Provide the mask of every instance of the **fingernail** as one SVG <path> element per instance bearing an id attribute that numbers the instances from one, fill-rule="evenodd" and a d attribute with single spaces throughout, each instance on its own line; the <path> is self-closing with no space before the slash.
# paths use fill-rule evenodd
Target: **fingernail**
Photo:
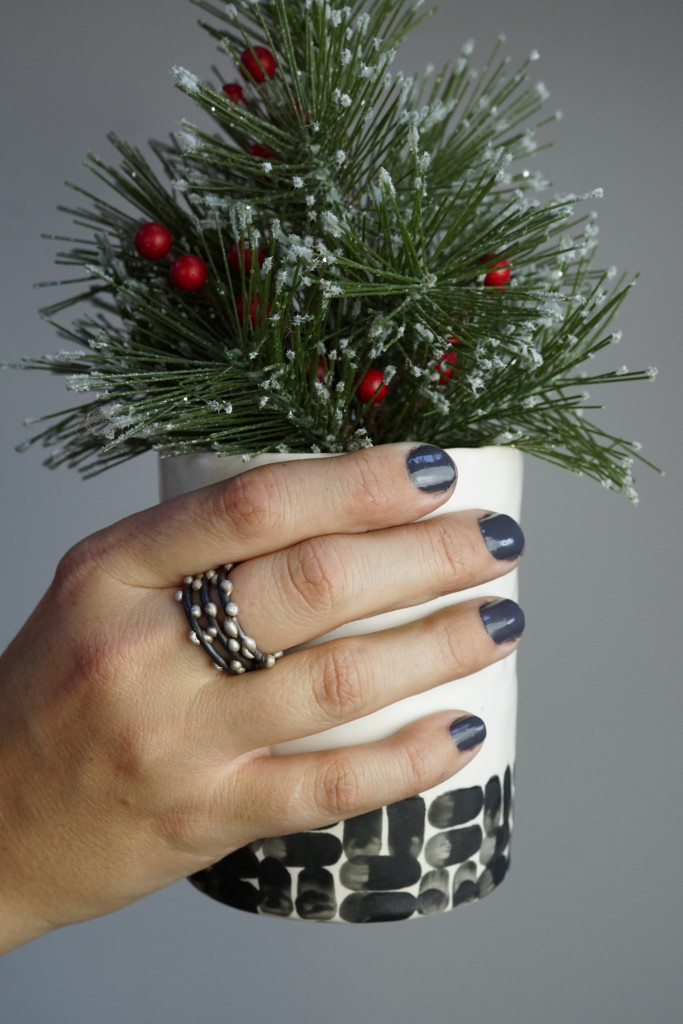
<path id="1" fill-rule="evenodd" d="M 525 625 L 525 618 L 521 607 L 515 602 L 509 599 L 497 599 L 497 600 L 485 603 L 480 608 L 480 614 L 485 627 L 490 637 L 498 644 L 518 638 L 523 633 Z"/>
<path id="2" fill-rule="evenodd" d="M 472 715 L 468 715 L 454 720 L 449 727 L 450 735 L 458 749 L 463 752 L 468 751 L 481 744 L 485 740 L 487 732 L 485 724 L 479 717 Z"/>
<path id="3" fill-rule="evenodd" d="M 408 472 L 415 486 L 424 492 L 430 493 L 443 492 L 452 486 L 457 481 L 457 470 L 453 461 L 445 451 L 437 446 L 424 444 L 410 451 L 407 461 Z"/>
<path id="4" fill-rule="evenodd" d="M 479 519 L 479 526 L 489 552 L 498 560 L 513 560 L 517 558 L 523 553 L 525 545 L 524 535 L 518 523 L 508 515 L 495 513 L 490 513 Z"/>

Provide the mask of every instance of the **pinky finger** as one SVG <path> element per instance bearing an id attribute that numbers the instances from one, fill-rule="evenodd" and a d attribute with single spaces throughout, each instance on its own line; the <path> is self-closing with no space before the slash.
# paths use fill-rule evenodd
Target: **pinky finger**
<path id="1" fill-rule="evenodd" d="M 423 792 L 445 781 L 468 764 L 478 752 L 486 736 L 486 727 L 481 719 L 463 712 L 454 711 L 436 713 L 412 723 L 387 739 L 372 743 L 311 753 L 259 758 L 251 762 L 248 782 L 241 793 L 250 812 L 241 819 L 259 838 L 313 829 L 394 803 Z"/>

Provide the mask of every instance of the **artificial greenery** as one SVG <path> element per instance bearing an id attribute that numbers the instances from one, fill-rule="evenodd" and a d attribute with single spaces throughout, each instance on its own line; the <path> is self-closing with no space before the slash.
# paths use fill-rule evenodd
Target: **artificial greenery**
<path id="1" fill-rule="evenodd" d="M 412 79 L 390 70 L 398 45 L 427 15 L 399 0 L 338 4 L 321 0 L 243 0 L 226 6 L 191 0 L 213 20 L 199 22 L 242 76 L 245 103 L 226 96 L 224 71 L 214 68 L 214 85 L 176 67 L 176 84 L 208 117 L 203 128 L 185 122 L 169 142 L 150 142 L 158 173 L 139 150 L 110 135 L 120 161 L 113 167 L 91 154 L 84 163 L 114 194 L 109 202 L 74 184 L 88 204 L 67 211 L 88 237 L 74 238 L 56 262 L 79 269 L 85 288 L 42 311 L 50 321 L 72 304 L 87 300 L 91 310 L 62 332 L 82 348 L 20 363 L 66 376 L 68 390 L 88 393 L 89 400 L 54 416 L 26 446 L 39 441 L 52 448 L 47 465 L 71 464 L 89 476 L 149 448 L 170 455 L 210 450 L 222 455 L 285 451 L 341 452 L 370 444 L 417 438 L 446 446 L 510 445 L 591 477 L 634 498 L 632 465 L 639 446 L 603 432 L 587 418 L 587 386 L 652 377 L 655 371 L 585 373 L 579 368 L 620 337 L 607 329 L 632 282 L 593 265 L 597 228 L 594 213 L 575 213 L 576 203 L 598 195 L 538 198 L 549 186 L 527 162 L 544 145 L 535 135 L 560 115 L 542 116 L 546 87 L 529 79 L 535 53 L 512 75 L 499 43 L 479 74 L 470 69 L 471 43 L 453 65 Z M 149 220 L 163 223 L 173 235 L 173 251 L 162 261 L 142 258 L 134 245 L 136 230 Z M 173 286 L 168 267 L 182 253 L 198 254 L 209 269 L 206 285 L 190 293 Z M 380 370 L 387 391 L 363 401 L 357 394 L 359 382 L 370 369 Z M 489 285 L 484 276 L 504 260 L 512 273 L 504 288 Z M 278 63 L 272 78 L 258 57 L 256 46 L 266 47 Z M 242 269 L 230 269 L 228 253 L 241 240 Z M 245 250 L 259 255 L 246 274 Z"/>

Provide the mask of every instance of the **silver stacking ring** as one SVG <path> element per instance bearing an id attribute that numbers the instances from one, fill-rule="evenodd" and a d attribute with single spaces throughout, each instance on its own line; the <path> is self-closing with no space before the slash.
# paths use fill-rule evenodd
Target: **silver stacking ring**
<path id="1" fill-rule="evenodd" d="M 272 654 L 263 653 L 257 646 L 253 638 L 246 634 L 238 621 L 239 607 L 232 599 L 233 584 L 228 575 L 237 563 L 232 563 L 207 572 L 185 577 L 182 588 L 175 593 L 175 600 L 182 604 L 190 627 L 189 640 L 194 644 L 202 647 L 212 660 L 216 669 L 236 675 L 259 669 L 272 668 L 283 655 L 282 651 Z"/>

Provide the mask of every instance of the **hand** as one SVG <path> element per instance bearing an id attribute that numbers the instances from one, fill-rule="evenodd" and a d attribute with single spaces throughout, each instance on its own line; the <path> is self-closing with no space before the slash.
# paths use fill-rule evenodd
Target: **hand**
<path id="1" fill-rule="evenodd" d="M 291 462 L 257 469 L 139 513 L 80 542 L 64 558 L 44 599 L 0 660 L 0 949 L 7 949 L 57 927 L 110 912 L 205 867 L 255 839 L 319 827 L 425 791 L 452 776 L 476 755 L 486 730 L 463 709 L 434 713 L 381 742 L 273 758 L 270 745 L 309 735 L 358 718 L 405 697 L 478 670 L 512 653 L 519 640 L 497 637 L 480 612 L 481 600 L 463 602 L 400 628 L 326 642 L 285 655 L 273 668 L 233 677 L 216 671 L 205 653 L 188 642 L 188 625 L 173 595 L 184 575 L 238 561 L 231 575 L 244 627 L 267 652 L 301 645 L 352 619 L 414 604 L 491 580 L 515 568 L 519 558 L 494 558 L 479 526 L 484 512 L 468 511 L 416 522 L 450 497 L 455 475 L 448 457 L 435 448 L 436 471 L 428 478 L 417 470 L 411 444 L 396 444 L 331 459 Z"/>

